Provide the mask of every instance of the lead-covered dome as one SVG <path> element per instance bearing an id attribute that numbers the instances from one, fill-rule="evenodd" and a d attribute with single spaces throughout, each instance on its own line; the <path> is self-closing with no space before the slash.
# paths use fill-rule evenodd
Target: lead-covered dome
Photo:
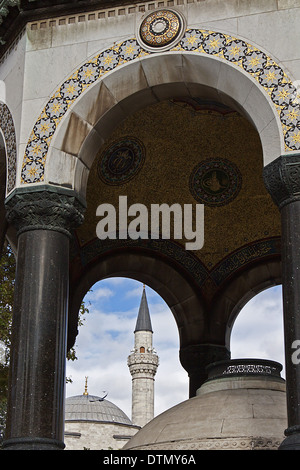
<path id="1" fill-rule="evenodd" d="M 136 450 L 179 450 L 183 449 L 200 450 L 217 449 L 240 450 L 277 449 L 283 440 L 287 422 L 285 382 L 280 373 L 282 366 L 276 362 L 256 359 L 244 359 L 240 360 L 224 361 L 211 365 L 208 371 L 209 375 L 208 380 L 197 390 L 197 396 L 175 406 L 153 419 L 133 437 L 123 449 Z"/>
<path id="2" fill-rule="evenodd" d="M 74 396 L 66 398 L 65 409 L 65 421 L 69 422 L 72 421 L 87 421 L 112 423 L 119 424 L 132 425 L 131 421 L 125 413 L 117 406 L 111 402 L 98 396 L 86 394 L 82 395 Z"/>

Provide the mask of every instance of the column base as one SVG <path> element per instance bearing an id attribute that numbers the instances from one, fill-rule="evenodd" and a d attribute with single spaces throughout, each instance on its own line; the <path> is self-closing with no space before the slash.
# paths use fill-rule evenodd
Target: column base
<path id="1" fill-rule="evenodd" d="M 5 450 L 64 450 L 65 446 L 64 442 L 54 439 L 43 438 L 33 437 L 26 438 L 15 438 L 4 440 L 2 444 L 2 449 Z"/>
<path id="2" fill-rule="evenodd" d="M 299 426 L 294 426 L 290 428 L 289 428 L 285 431 L 285 435 L 287 436 L 280 445 L 278 449 L 279 450 L 300 450 L 300 426 L 298 425 Z"/>

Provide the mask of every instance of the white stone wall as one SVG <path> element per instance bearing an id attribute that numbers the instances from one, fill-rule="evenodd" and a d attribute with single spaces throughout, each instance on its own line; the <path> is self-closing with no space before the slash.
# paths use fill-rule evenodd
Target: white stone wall
<path id="1" fill-rule="evenodd" d="M 19 161 L 23 160 L 24 151 L 34 125 L 46 103 L 63 81 L 69 77 L 82 63 L 102 50 L 128 38 L 136 36 L 137 28 L 143 15 L 151 9 L 159 7 L 173 7 L 181 11 L 186 19 L 187 28 L 209 29 L 238 37 L 256 46 L 273 58 L 288 73 L 291 80 L 300 80 L 300 0 L 165 0 L 152 2 L 146 4 L 142 2 L 136 5 L 96 11 L 35 22 L 28 24 L 25 32 L 7 53 L 0 64 L 0 79 L 6 84 L 6 102 L 12 113 L 16 129 Z M 63 158 L 62 164 L 69 172 L 78 162 L 69 157 L 69 167 Z M 85 178 L 84 167 L 81 162 L 80 178 Z M 20 181 L 20 166 L 17 181 Z M 147 80 L 152 79 L 150 74 Z"/>
<path id="2" fill-rule="evenodd" d="M 117 450 L 122 448 L 130 439 L 115 438 L 112 436 L 133 436 L 140 429 L 137 427 L 111 423 L 91 422 L 65 422 L 65 433 L 66 433 L 64 441 L 66 450 L 82 450 L 86 449 L 93 450 Z M 69 432 L 74 435 L 70 437 Z"/>
<path id="3" fill-rule="evenodd" d="M 21 138 L 21 122 L 23 113 L 24 87 L 24 79 L 26 54 L 27 36 L 25 31 L 18 39 L 13 48 L 4 56 L 0 62 L 0 70 L 1 90 L 0 101 L 5 103 L 9 108 L 13 118 L 15 129 L 17 142 L 20 142 Z M 32 118 L 34 120 L 33 115 Z"/>
<path id="4" fill-rule="evenodd" d="M 140 331 L 135 333 L 135 350 L 136 352 L 140 352 L 140 348 L 143 347 L 145 348 L 145 352 L 148 352 L 150 349 L 152 352 L 152 339 L 153 335 L 152 332 L 146 331 Z"/>
<path id="5" fill-rule="evenodd" d="M 150 421 L 154 416 L 154 378 L 145 377 L 137 375 L 133 377 L 132 382 L 132 421 L 133 423 L 142 427 Z"/>

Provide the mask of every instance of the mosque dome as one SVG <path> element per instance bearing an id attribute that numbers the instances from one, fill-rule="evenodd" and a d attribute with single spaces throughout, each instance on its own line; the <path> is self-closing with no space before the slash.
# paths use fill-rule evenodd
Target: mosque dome
<path id="1" fill-rule="evenodd" d="M 64 439 L 67 450 L 81 450 L 85 449 L 96 450 L 106 450 L 110 449 L 115 450 L 121 449 L 124 445 L 140 428 L 132 423 L 128 417 L 118 406 L 102 397 L 92 395 L 87 392 L 87 377 L 85 391 L 82 395 L 73 396 L 66 398 L 65 405 L 65 428 Z"/>
<path id="2" fill-rule="evenodd" d="M 124 449 L 133 450 L 190 450 L 226 449 L 231 450 L 272 450 L 277 449 L 284 438 L 284 431 L 287 425 L 285 382 L 281 375 L 282 366 L 277 362 L 255 359 L 237 359 L 229 361 L 223 361 L 210 365 L 208 369 L 208 380 L 197 390 L 197 396 L 187 400 L 175 406 L 156 417 L 143 428 L 125 445 Z"/>
<path id="3" fill-rule="evenodd" d="M 105 423 L 132 425 L 131 421 L 125 413 L 117 406 L 113 403 L 96 395 L 83 394 L 83 395 L 74 396 L 66 398 L 65 409 L 65 421 L 83 421 L 87 422 L 88 421 Z"/>

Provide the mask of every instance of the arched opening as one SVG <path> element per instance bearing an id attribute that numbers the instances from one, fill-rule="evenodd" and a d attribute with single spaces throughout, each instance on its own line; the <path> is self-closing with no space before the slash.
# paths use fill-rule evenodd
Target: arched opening
<path id="1" fill-rule="evenodd" d="M 108 393 L 107 399 L 119 406 L 131 418 L 131 377 L 127 364 L 127 359 L 134 345 L 134 330 L 143 288 L 143 283 L 124 277 L 112 277 L 95 283 L 83 299 L 90 312 L 85 315 L 85 320 L 79 331 L 75 346 L 78 361 L 68 361 L 67 368 L 67 377 L 71 378 L 73 382 L 67 385 L 67 396 L 80 395 L 84 390 L 84 377 L 88 375 L 88 385 L 89 393 L 100 396 Z M 174 405 L 188 398 L 188 377 L 186 372 L 181 366 L 178 355 L 179 345 L 179 337 L 178 330 L 171 311 L 167 305 L 156 291 L 146 286 L 147 297 L 153 332 L 153 345 L 159 357 L 159 365 L 155 379 L 155 394 L 154 403 L 155 415 L 159 414 Z"/>
<path id="2" fill-rule="evenodd" d="M 168 53 L 161 56 L 147 57 L 109 72 L 100 80 L 92 84 L 73 104 L 63 117 L 58 130 L 51 141 L 47 158 L 45 182 L 73 188 L 86 199 L 87 207 L 84 224 L 76 230 L 76 242 L 72 248 L 69 329 L 69 348 L 74 343 L 77 332 L 77 316 L 81 300 L 89 288 L 100 279 L 115 276 L 126 276 L 146 283 L 160 294 L 171 310 L 177 323 L 182 364 L 194 363 L 188 372 L 192 383 L 194 375 L 201 375 L 201 380 L 194 382 L 192 396 L 205 378 L 206 363 L 229 353 L 228 321 L 233 318 L 245 302 L 249 291 L 257 288 L 254 270 L 259 272 L 260 288 L 266 281 L 269 285 L 278 284 L 280 232 L 279 214 L 264 186 L 262 175 L 264 165 L 281 154 L 283 142 L 278 115 L 265 91 L 252 76 L 215 57 L 181 53 Z M 163 240 L 159 243 L 139 237 L 135 240 L 98 240 L 95 231 L 98 220 L 96 215 L 99 204 L 108 203 L 117 208 L 120 196 L 127 196 L 128 204 L 141 203 L 148 209 L 153 204 L 168 203 L 195 204 L 203 201 L 197 192 L 205 193 L 205 243 L 203 249 L 193 253 L 185 249 L 184 240 Z M 123 161 L 121 169 L 122 178 L 116 180 L 110 164 L 116 162 L 114 150 L 118 146 L 122 154 L 124 146 L 131 156 L 132 145 L 137 142 L 142 150 L 135 156 L 136 160 L 131 173 Z M 209 176 L 197 187 L 197 178 L 193 178 L 201 165 L 211 165 L 213 161 L 218 166 L 209 168 Z M 267 258 L 267 266 L 258 266 L 261 258 Z M 162 73 L 168 64 L 168 73 Z M 229 186 L 231 193 L 223 192 Z"/>
<path id="3" fill-rule="evenodd" d="M 227 321 L 226 317 L 237 304 L 245 301 L 244 295 L 256 288 L 255 284 L 259 278 L 259 289 L 266 282 L 277 283 L 280 269 L 278 260 L 280 231 L 279 214 L 264 186 L 262 179 L 263 160 L 261 144 L 258 133 L 248 121 L 235 110 L 219 102 L 197 98 L 177 98 L 163 101 L 131 114 L 112 133 L 104 146 L 99 147 L 97 156 L 91 168 L 87 184 L 87 210 L 84 224 L 76 230 L 77 244 L 74 248 L 74 268 L 70 317 L 70 331 L 73 323 L 73 338 L 77 331 L 74 321 L 82 298 L 89 287 L 105 276 L 127 275 L 145 282 L 160 293 L 172 310 L 179 328 L 181 346 L 207 342 L 212 331 L 216 344 L 223 344 L 223 325 L 220 330 L 218 326 Z M 127 195 L 129 205 L 136 202 L 142 203 L 149 209 L 152 203 L 179 203 L 195 204 L 199 202 L 190 181 L 194 170 L 201 162 L 216 162 L 222 166 L 211 169 L 210 182 L 214 185 L 214 175 L 234 173 L 237 168 L 230 199 L 218 200 L 220 180 L 206 192 L 204 247 L 197 251 L 186 251 L 183 241 L 166 240 L 159 244 L 150 240 L 97 240 L 95 232 L 98 220 L 96 216 L 97 207 L 102 203 L 109 203 L 118 208 L 120 195 Z M 126 179 L 115 182 L 106 164 L 112 150 L 120 143 L 127 146 L 137 139 L 145 148 L 144 159 L 138 170 Z M 210 310 L 209 315 L 216 326 L 210 330 L 205 325 L 205 309 Z M 208 307 L 212 293 L 211 288 L 219 292 L 214 300 L 215 308 Z M 263 256 L 268 258 L 263 267 L 252 265 Z M 240 271 L 247 270 L 250 263 L 251 268 L 246 281 Z M 238 299 L 237 289 L 241 294 Z M 187 325 L 190 331 L 187 335 Z"/>
<path id="4" fill-rule="evenodd" d="M 250 300 L 239 313 L 232 328 L 231 339 L 231 348 L 232 358 L 245 358 L 249 357 L 274 360 L 282 364 L 283 368 L 282 374 L 284 377 L 284 343 L 283 322 L 282 289 L 280 285 L 265 290 L 259 293 Z"/>
<path id="5" fill-rule="evenodd" d="M 231 63 L 213 56 L 181 52 L 143 57 L 137 61 L 130 62 L 114 70 L 108 70 L 100 80 L 94 81 L 84 93 L 72 103 L 72 107 L 59 116 L 59 127 L 51 141 L 47 158 L 47 165 L 32 180 L 24 160 L 23 178 L 26 183 L 39 182 L 42 176 L 43 181 L 74 188 L 80 194 L 85 196 L 86 186 L 89 171 L 99 149 L 107 140 L 115 128 L 131 114 L 153 104 L 169 99 L 183 97 L 208 99 L 217 101 L 238 111 L 253 124 L 259 134 L 263 150 L 264 165 L 275 159 L 285 150 L 280 121 L 276 110 L 264 88 L 259 86 L 253 75 L 235 67 Z M 47 105 L 50 111 L 54 105 L 53 98 Z M 28 151 L 36 144 L 28 142 Z"/>
<path id="6" fill-rule="evenodd" d="M 227 340 L 228 322 L 245 303 L 248 293 L 263 286 L 276 284 L 280 275 L 279 257 L 280 233 L 279 214 L 264 186 L 262 178 L 263 152 L 260 135 L 250 122 L 235 109 L 217 100 L 215 95 L 206 95 L 206 100 L 201 97 L 179 97 L 179 90 L 173 98 L 161 100 L 128 114 L 118 126 L 114 120 L 110 121 L 111 128 L 104 145 L 95 140 L 89 157 L 93 159 L 97 147 L 96 157 L 90 165 L 87 181 L 85 179 L 87 208 L 84 224 L 76 230 L 76 242 L 72 248 L 70 309 L 69 318 L 69 348 L 74 343 L 77 332 L 77 316 L 81 300 L 90 287 L 100 280 L 110 277 L 123 276 L 144 282 L 161 295 L 173 313 L 179 333 L 180 360 L 190 377 L 190 396 L 194 395 L 206 376 L 205 368 L 208 363 L 223 358 L 229 354 L 230 344 Z M 203 248 L 193 251 L 185 250 L 185 240 L 177 240 L 171 235 L 170 239 L 162 240 L 142 239 L 99 240 L 96 235 L 98 204 L 109 203 L 118 211 L 120 196 L 127 196 L 128 205 L 141 202 L 150 212 L 151 205 L 165 203 L 195 204 L 200 201 L 198 190 L 206 196 L 204 221 L 205 231 Z M 202 186 L 197 186 L 193 177 L 202 165 L 206 165 L 207 176 Z M 137 161 L 132 173 L 127 172 L 127 156 Z M 132 150 L 137 141 L 142 150 L 136 154 Z M 117 161 L 120 172 L 113 172 L 112 167 Z M 173 89 L 163 86 L 170 94 Z M 117 230 L 121 227 L 117 219 Z M 119 166 L 121 159 L 125 165 Z"/>

